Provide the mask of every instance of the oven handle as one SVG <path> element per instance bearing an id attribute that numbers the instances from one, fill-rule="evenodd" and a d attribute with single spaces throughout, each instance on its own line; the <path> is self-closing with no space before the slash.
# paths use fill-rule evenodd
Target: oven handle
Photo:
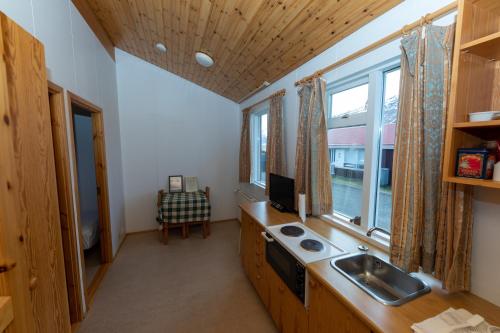
<path id="1" fill-rule="evenodd" d="M 265 242 L 273 242 L 274 240 L 274 239 L 267 236 L 265 231 L 263 232 L 261 232 L 261 236 L 267 241 Z"/>

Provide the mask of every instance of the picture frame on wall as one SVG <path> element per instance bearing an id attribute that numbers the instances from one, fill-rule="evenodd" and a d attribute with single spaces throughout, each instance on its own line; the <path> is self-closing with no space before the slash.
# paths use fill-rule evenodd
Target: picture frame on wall
<path id="1" fill-rule="evenodd" d="M 181 175 L 178 175 L 174 176 L 169 176 L 169 192 L 172 193 L 176 193 L 183 192 L 183 176 Z"/>

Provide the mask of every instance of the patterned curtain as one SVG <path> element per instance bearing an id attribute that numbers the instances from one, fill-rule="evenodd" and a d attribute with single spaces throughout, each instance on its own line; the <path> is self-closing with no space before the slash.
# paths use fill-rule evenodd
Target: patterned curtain
<path id="1" fill-rule="evenodd" d="M 393 166 L 393 203 L 390 258 L 392 262 L 407 271 L 417 271 L 421 266 L 426 273 L 435 273 L 437 277 L 443 280 L 444 287 L 451 290 L 467 290 L 470 271 L 470 247 L 472 226 L 471 197 L 470 188 L 442 182 L 443 151 L 448 100 L 450 85 L 452 52 L 455 26 L 443 27 L 428 25 L 425 29 L 425 38 L 421 28 L 404 37 L 401 44 L 401 75 L 400 96 Z"/>
<path id="2" fill-rule="evenodd" d="M 246 183 L 250 183 L 251 164 L 250 141 L 250 109 L 249 108 L 242 110 L 242 124 L 240 142 L 239 168 L 239 182 Z"/>
<path id="3" fill-rule="evenodd" d="M 305 193 L 307 213 L 311 213 L 316 216 L 332 212 L 333 207 L 332 200 L 332 195 L 331 178 L 329 170 L 329 160 L 327 136 L 326 99 L 326 84 L 324 80 L 320 78 L 316 78 L 302 86 L 298 92 L 300 103 L 295 168 L 295 195 L 297 204 L 299 193 Z"/>
<path id="4" fill-rule="evenodd" d="M 272 96 L 270 100 L 270 108 L 268 114 L 268 129 L 267 134 L 266 157 L 266 187 L 265 191 L 266 195 L 269 194 L 269 174 L 272 173 L 285 176 L 286 170 L 284 137 L 283 103 L 283 98 L 282 94 L 277 94 L 279 95 Z"/>

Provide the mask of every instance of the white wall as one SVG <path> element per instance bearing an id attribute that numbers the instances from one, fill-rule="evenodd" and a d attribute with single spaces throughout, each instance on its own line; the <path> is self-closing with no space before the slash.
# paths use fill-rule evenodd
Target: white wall
<path id="1" fill-rule="evenodd" d="M 120 138 L 116 81 L 116 70 L 114 61 L 105 50 L 70 0 L 0 0 L 0 10 L 38 39 L 44 44 L 48 79 L 55 83 L 102 108 L 104 119 L 110 212 L 113 253 L 116 253 L 125 232 L 124 222 L 123 189 Z"/>
<path id="2" fill-rule="evenodd" d="M 239 136 L 238 121 L 239 117 L 238 104 L 120 50 L 116 54 L 123 165 L 127 232 L 132 232 L 157 228 L 156 217 L 156 194 L 159 189 L 167 189 L 168 175 L 198 176 L 200 186 L 211 186 L 212 221 L 238 217 L 234 191 L 237 185 L 237 175 Z"/>
<path id="3" fill-rule="evenodd" d="M 298 114 L 298 98 L 294 82 L 372 43 L 429 13 L 434 11 L 452 2 L 448 0 L 423 1 L 419 0 L 406 0 L 401 4 L 357 31 L 316 57 L 241 104 L 240 109 L 250 105 L 278 90 L 285 88 L 288 92 L 284 98 L 285 122 L 285 136 L 288 176 L 294 177 L 294 168 Z M 500 306 L 500 290 L 496 282 L 500 280 L 500 266 L 495 263 L 500 252 L 500 221 L 497 217 L 500 213 L 500 198 L 497 191 L 477 188 L 475 193 L 474 208 L 474 229 L 472 269 L 472 292 Z M 325 75 L 327 82 L 338 80 L 347 75 L 361 70 L 391 57 L 400 55 L 399 48 L 399 41 L 395 41 L 373 52 L 339 68 Z M 454 14 L 446 17 L 435 23 L 446 25 L 454 21 Z M 252 188 L 252 196 L 262 198 L 263 192 L 257 188 Z"/>
<path id="4" fill-rule="evenodd" d="M 56 84 L 95 104 L 103 109 L 108 170 L 108 180 L 113 251 L 115 254 L 124 235 L 123 198 L 121 155 L 116 84 L 116 71 L 114 61 L 105 50 L 70 0 L 0 0 L 0 10 L 38 39 L 44 44 L 48 78 Z"/>

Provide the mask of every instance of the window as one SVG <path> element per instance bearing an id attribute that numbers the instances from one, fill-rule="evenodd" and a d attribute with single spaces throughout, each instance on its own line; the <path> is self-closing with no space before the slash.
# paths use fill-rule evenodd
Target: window
<path id="1" fill-rule="evenodd" d="M 265 186 L 266 182 L 266 159 L 267 137 L 267 130 L 268 108 L 267 106 L 252 113 L 251 118 L 251 131 L 252 153 L 252 168 L 251 177 L 252 183 L 262 186 Z"/>
<path id="2" fill-rule="evenodd" d="M 331 96 L 330 111 L 330 118 L 329 122 L 331 129 L 328 134 L 330 154 L 330 171 L 332 178 L 332 182 L 335 212 L 351 219 L 361 216 L 364 167 L 365 153 L 366 119 L 368 100 L 368 83 L 355 82 L 354 86 L 348 86 L 338 92 L 334 90 Z M 361 80 L 364 82 L 368 78 Z"/>
<path id="3" fill-rule="evenodd" d="M 376 206 L 374 225 L 390 232 L 391 226 L 392 198 L 392 167 L 395 138 L 395 132 L 399 99 L 400 69 L 399 68 L 384 72 L 384 93 L 381 118 L 379 151 L 378 152 L 378 160 Z"/>
<path id="4" fill-rule="evenodd" d="M 392 193 L 391 189 L 392 165 L 399 92 L 399 67 L 395 60 L 342 80 L 338 84 L 328 85 L 328 139 L 334 208 L 333 215 L 344 221 L 357 224 L 364 230 L 376 226 L 390 232 Z"/>

